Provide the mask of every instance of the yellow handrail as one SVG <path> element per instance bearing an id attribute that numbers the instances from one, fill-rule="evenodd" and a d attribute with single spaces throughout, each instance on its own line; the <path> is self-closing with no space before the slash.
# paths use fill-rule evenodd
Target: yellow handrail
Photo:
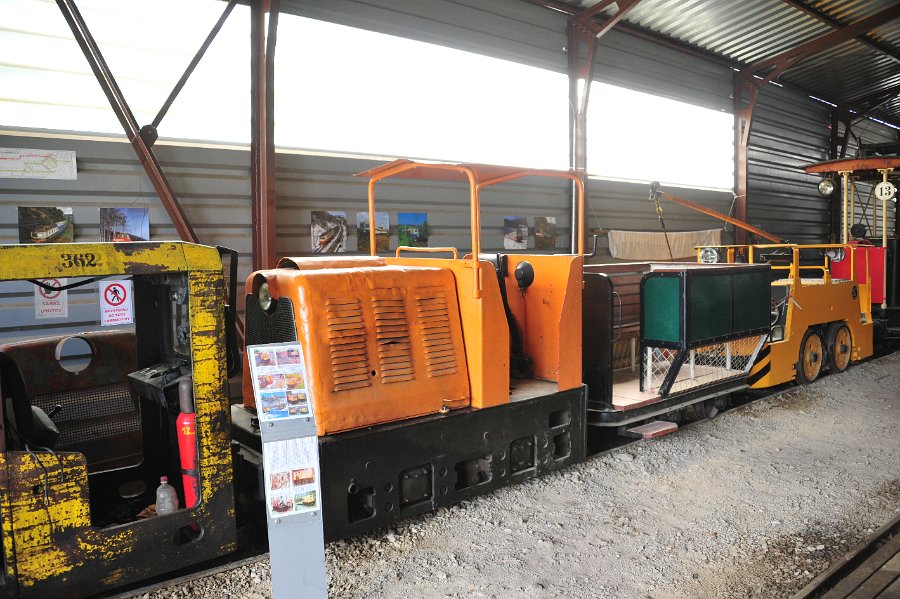
<path id="1" fill-rule="evenodd" d="M 376 256 L 374 189 L 376 182 L 415 169 L 423 168 L 436 171 L 455 172 L 464 175 L 468 181 L 470 190 L 470 223 L 472 231 L 472 254 L 470 259 L 473 270 L 473 294 L 476 299 L 482 298 L 482 289 L 478 257 L 480 253 L 480 194 L 482 189 L 497 184 L 528 176 L 538 176 L 568 179 L 574 181 L 577 189 L 577 221 L 574 225 L 574 233 L 577 237 L 577 250 L 579 255 L 584 255 L 584 229 L 585 225 L 584 204 L 584 182 L 580 174 L 572 171 L 558 171 L 537 169 L 513 168 L 504 173 L 495 171 L 493 177 L 479 179 L 479 165 L 428 163 L 401 160 L 360 174 L 356 176 L 369 176 L 368 195 L 370 254 Z M 446 248 L 435 248 L 436 251 L 450 251 Z M 454 259 L 459 259 L 454 248 Z M 421 248 L 417 249 L 423 251 L 429 251 Z"/>

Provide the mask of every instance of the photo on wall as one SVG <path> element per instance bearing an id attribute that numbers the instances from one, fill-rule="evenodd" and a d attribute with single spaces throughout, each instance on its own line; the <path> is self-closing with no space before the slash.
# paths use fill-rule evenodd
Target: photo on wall
<path id="1" fill-rule="evenodd" d="M 104 242 L 115 242 L 146 241 L 150 239 L 149 226 L 149 209 L 145 207 L 130 208 L 100 208 L 100 239 Z"/>
<path id="2" fill-rule="evenodd" d="M 504 219 L 504 249 L 509 249 L 522 250 L 527 249 L 528 234 L 527 219 L 523 216 L 506 216 Z"/>
<path id="3" fill-rule="evenodd" d="M 19 243 L 65 243 L 74 241 L 74 222 L 73 209 L 69 207 L 23 207 L 19 206 L 18 214 Z"/>
<path id="4" fill-rule="evenodd" d="M 429 234 L 428 225 L 428 217 L 427 213 L 416 213 L 400 212 L 398 215 L 398 236 L 399 246 L 418 247 L 427 247 Z"/>
<path id="5" fill-rule="evenodd" d="M 535 217 L 535 241 L 534 248 L 540 250 L 555 250 L 557 237 L 556 228 L 556 217 L 552 216 L 546 216 L 542 217 Z"/>
<path id="6" fill-rule="evenodd" d="M 311 211 L 311 233 L 312 253 L 317 254 L 347 252 L 347 239 L 348 237 L 346 211 Z"/>
<path id="7" fill-rule="evenodd" d="M 390 231 L 389 226 L 389 215 L 385 212 L 375 212 L 376 252 L 385 252 L 389 250 Z M 359 252 L 369 253 L 370 249 L 370 237 L 369 216 L 369 212 L 357 212 L 357 248 Z"/>

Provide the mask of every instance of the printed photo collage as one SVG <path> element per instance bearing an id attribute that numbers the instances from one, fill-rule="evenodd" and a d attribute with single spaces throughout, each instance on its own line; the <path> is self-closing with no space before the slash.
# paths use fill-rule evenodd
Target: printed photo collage
<path id="1" fill-rule="evenodd" d="M 252 346 L 250 360 L 259 419 L 263 422 L 289 418 L 309 417 L 311 413 L 311 405 L 307 390 L 302 355 L 299 344 L 279 346 Z"/>
<path id="2" fill-rule="evenodd" d="M 316 436 L 311 436 L 266 443 L 264 443 L 264 469 L 267 479 L 266 491 L 269 514 L 274 518 L 311 511 L 319 508 L 318 449 Z"/>

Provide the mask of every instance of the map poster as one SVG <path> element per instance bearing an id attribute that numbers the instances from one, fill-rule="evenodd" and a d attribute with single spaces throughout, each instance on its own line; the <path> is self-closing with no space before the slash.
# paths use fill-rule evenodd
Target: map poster
<path id="1" fill-rule="evenodd" d="M 67 286 L 67 279 L 47 278 L 49 279 L 37 279 L 38 283 L 42 283 L 45 286 L 37 285 L 34 286 L 35 309 L 35 319 L 64 318 L 68 317 L 68 313 L 67 290 L 59 288 Z"/>
<path id="2" fill-rule="evenodd" d="M 557 237 L 556 226 L 556 217 L 552 216 L 545 216 L 543 217 L 535 217 L 535 249 L 544 250 L 555 250 Z"/>
<path id="3" fill-rule="evenodd" d="M 312 253 L 316 254 L 325 253 L 339 253 L 347 251 L 347 242 L 348 232 L 346 212 L 342 211 L 311 211 L 311 233 Z"/>
<path id="4" fill-rule="evenodd" d="M 527 249 L 528 234 L 527 219 L 523 216 L 506 216 L 504 219 L 504 249 L 517 249 L 522 250 Z"/>
<path id="5" fill-rule="evenodd" d="M 18 217 L 19 243 L 70 243 L 74 241 L 74 222 L 73 209 L 69 207 L 26 207 L 18 206 Z"/>
<path id="6" fill-rule="evenodd" d="M 75 151 L 13 148 L 0 148 L 0 178 L 20 178 L 77 180 L 76 156 Z"/>
<path id="7" fill-rule="evenodd" d="M 264 471 L 266 475 L 265 486 L 266 502 L 269 515 L 274 519 L 319 509 L 320 493 L 318 450 L 318 440 L 316 435 L 264 443 L 263 448 Z"/>
<path id="8" fill-rule="evenodd" d="M 375 212 L 376 251 L 381 252 L 385 252 L 389 250 L 389 241 L 390 237 L 389 222 L 389 215 L 385 212 Z M 369 212 L 357 212 L 357 250 L 368 254 L 370 250 L 370 237 Z"/>
<path id="9" fill-rule="evenodd" d="M 273 344 L 248 346 L 249 360 L 258 416 L 261 422 L 310 416 L 311 407 L 302 352 L 299 344 Z"/>
<path id="10" fill-rule="evenodd" d="M 398 234 L 399 246 L 414 247 L 428 247 L 429 230 L 427 213 L 414 213 L 400 212 L 398 215 Z"/>

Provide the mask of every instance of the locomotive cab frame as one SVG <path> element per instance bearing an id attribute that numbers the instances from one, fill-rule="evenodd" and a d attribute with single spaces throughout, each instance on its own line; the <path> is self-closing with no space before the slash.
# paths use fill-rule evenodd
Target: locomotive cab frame
<path id="1" fill-rule="evenodd" d="M 230 253 L 234 270 L 236 255 L 229 250 L 178 242 L 136 242 L 0 246 L 0 284 L 26 287 L 48 277 L 66 278 L 73 289 L 110 277 L 131 279 L 133 286 L 134 327 L 12 342 L 0 347 L 0 381 L 3 433 L 0 437 L 0 530 L 3 560 L 0 596 L 20 598 L 86 597 L 227 554 L 236 548 L 231 445 L 229 436 L 226 355 L 226 292 L 221 253 Z M 191 503 L 185 495 L 175 423 L 179 408 L 179 388 L 193 408 L 196 432 L 191 441 L 197 469 L 190 476 L 199 483 L 199 496 Z M 166 516 L 148 517 L 146 508 L 151 504 L 161 475 L 166 475 L 179 494 L 179 510 Z M 68 364 L 62 348 L 74 338 L 85 344 L 87 352 Z"/>

